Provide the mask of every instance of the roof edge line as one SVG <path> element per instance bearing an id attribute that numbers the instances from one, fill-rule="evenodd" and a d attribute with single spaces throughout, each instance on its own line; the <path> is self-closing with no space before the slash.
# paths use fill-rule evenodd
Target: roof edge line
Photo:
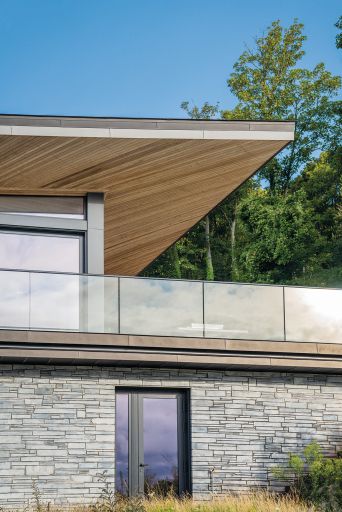
<path id="1" fill-rule="evenodd" d="M 201 139 L 210 140 L 279 140 L 290 141 L 294 139 L 294 131 L 272 130 L 221 130 L 187 129 L 129 128 L 65 127 L 67 126 L 38 126 L 0 125 L 0 135 L 23 136 L 42 136 L 83 138 L 117 138 L 140 139 L 180 139 L 197 140 Z"/>

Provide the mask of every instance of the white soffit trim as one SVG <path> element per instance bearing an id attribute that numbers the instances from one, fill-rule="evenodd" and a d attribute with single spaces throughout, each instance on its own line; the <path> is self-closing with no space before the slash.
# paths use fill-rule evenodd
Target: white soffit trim
<path id="1" fill-rule="evenodd" d="M 266 130 L 211 130 L 153 129 L 89 128 L 83 127 L 79 128 L 69 127 L 24 126 L 3 126 L 0 126 L 0 135 L 27 136 L 77 137 L 114 138 L 143 139 L 178 139 L 197 140 L 201 139 L 214 140 L 279 140 L 290 141 L 294 139 L 294 135 L 293 131 Z"/>

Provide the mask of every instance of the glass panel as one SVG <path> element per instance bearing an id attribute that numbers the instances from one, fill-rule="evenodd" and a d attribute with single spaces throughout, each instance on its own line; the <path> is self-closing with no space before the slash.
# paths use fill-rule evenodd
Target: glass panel
<path id="1" fill-rule="evenodd" d="M 48 197 L 40 196 L 8 196 L 0 195 L 0 213 L 43 216 L 84 219 L 85 218 L 84 207 L 84 201 L 83 197 L 58 197 L 52 196 Z"/>
<path id="2" fill-rule="evenodd" d="M 260 286 L 218 283 L 205 283 L 204 289 L 205 331 L 206 337 L 238 339 L 273 340 L 284 340 L 283 299 L 283 287 Z"/>
<path id="3" fill-rule="evenodd" d="M 315 289 L 295 288 L 285 288 L 286 337 L 290 341 L 342 343 L 342 290 Z"/>
<path id="4" fill-rule="evenodd" d="M 30 327 L 37 329 L 66 330 L 87 332 L 110 333 L 118 333 L 118 280 L 114 277 L 90 276 L 59 274 L 49 274 L 31 273 L 31 294 Z"/>
<path id="5" fill-rule="evenodd" d="M 122 495 L 127 496 L 129 491 L 128 484 L 128 448 L 129 444 L 128 435 L 128 394 L 118 393 L 116 396 L 116 418 L 115 441 L 116 481 L 116 491 Z"/>
<path id="6" fill-rule="evenodd" d="M 172 336 L 203 336 L 202 300 L 202 283 L 197 282 L 170 281 L 153 279 L 120 278 L 120 333 Z"/>
<path id="7" fill-rule="evenodd" d="M 144 479 L 144 490 L 146 494 L 154 493 L 158 494 L 165 495 L 171 492 L 178 493 L 178 440 L 177 417 L 177 398 L 164 398 L 144 397 L 143 402 L 143 422 L 144 444 L 144 462 L 145 466 Z"/>
<path id="8" fill-rule="evenodd" d="M 9 328 L 14 329 L 19 328 L 23 328 L 27 329 L 29 326 L 29 306 L 30 302 L 29 291 L 29 273 L 8 271 L 0 271 L 0 324 L 1 328 Z"/>
<path id="9" fill-rule="evenodd" d="M 42 235 L 30 233 L 8 232 L 0 232 L 0 268 L 27 270 L 38 270 L 62 272 L 80 272 L 80 259 L 81 241 L 79 237 L 67 236 L 54 236 L 46 234 Z"/>
<path id="10" fill-rule="evenodd" d="M 84 311 L 83 314 L 84 322 L 87 332 L 110 333 L 118 333 L 118 279 L 115 277 L 89 276 L 84 276 L 79 278 L 82 284 L 83 306 Z"/>
<path id="11" fill-rule="evenodd" d="M 30 325 L 34 329 L 68 330 L 75 331 L 82 330 L 83 311 L 80 310 L 80 294 L 82 291 L 82 277 L 77 275 L 57 274 L 50 274 L 30 273 L 31 285 Z"/>

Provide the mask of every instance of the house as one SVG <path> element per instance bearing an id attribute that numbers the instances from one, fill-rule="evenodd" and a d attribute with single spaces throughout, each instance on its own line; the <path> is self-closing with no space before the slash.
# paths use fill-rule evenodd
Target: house
<path id="1" fill-rule="evenodd" d="M 0 481 L 0 506 L 22 506 L 31 498 L 34 479 L 44 499 L 58 503 L 90 502 L 100 495 L 104 477 L 119 493 L 134 495 L 157 490 L 192 493 L 197 499 L 209 499 L 211 495 L 277 485 L 272 476 L 272 467 L 284 463 L 289 452 L 299 450 L 315 437 L 331 454 L 342 442 L 342 291 L 329 289 L 138 278 L 142 270 L 293 139 L 294 127 L 292 122 L 218 121 L 52 117 L 0 115 Z"/>

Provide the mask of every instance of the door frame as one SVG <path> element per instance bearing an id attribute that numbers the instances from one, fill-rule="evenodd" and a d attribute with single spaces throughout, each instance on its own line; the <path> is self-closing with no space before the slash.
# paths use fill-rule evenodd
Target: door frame
<path id="1" fill-rule="evenodd" d="M 143 398 L 152 396 L 157 397 L 162 397 L 166 395 L 174 395 L 177 400 L 177 419 L 178 465 L 179 495 L 191 494 L 191 444 L 190 421 L 190 388 L 127 387 L 119 386 L 115 390 L 115 394 L 128 393 L 128 493 L 130 497 L 136 496 L 140 496 L 144 494 L 144 452 L 143 429 Z"/>

